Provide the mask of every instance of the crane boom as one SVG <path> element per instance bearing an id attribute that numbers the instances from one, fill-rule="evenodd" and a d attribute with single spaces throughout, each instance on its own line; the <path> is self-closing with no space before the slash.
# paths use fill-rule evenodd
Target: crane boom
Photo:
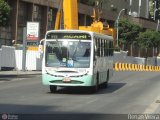
<path id="1" fill-rule="evenodd" d="M 60 16 L 60 12 L 62 4 L 63 1 L 63 17 L 64 25 L 64 29 L 81 30 L 90 31 L 94 32 L 108 35 L 113 36 L 114 40 L 115 38 L 116 33 L 115 29 L 111 28 L 110 28 L 108 24 L 104 25 L 100 20 L 101 8 L 99 0 L 96 0 L 96 4 L 94 10 L 94 15 L 92 16 L 93 18 L 93 23 L 89 26 L 79 26 L 78 23 L 78 5 L 77 0 L 61 0 L 60 2 L 59 9 L 57 13 L 56 20 L 55 29 L 58 29 L 59 27 Z"/>
<path id="2" fill-rule="evenodd" d="M 60 0 L 59 2 L 59 6 L 56 16 L 55 26 L 55 30 L 59 29 L 60 24 L 60 20 L 61 14 L 62 4 L 63 0 Z"/>
<path id="3" fill-rule="evenodd" d="M 77 0 L 63 0 L 63 9 L 64 13 L 63 11 L 64 15 L 64 29 L 76 29 L 77 31 L 78 27 L 78 11 Z"/>

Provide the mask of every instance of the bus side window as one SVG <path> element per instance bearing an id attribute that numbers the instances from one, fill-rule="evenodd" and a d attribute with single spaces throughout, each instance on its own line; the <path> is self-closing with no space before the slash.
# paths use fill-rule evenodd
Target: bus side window
<path id="1" fill-rule="evenodd" d="M 100 43 L 99 39 L 96 39 L 97 51 L 97 56 L 100 56 Z"/>
<path id="2" fill-rule="evenodd" d="M 101 57 L 105 56 L 104 55 L 104 48 L 103 43 L 103 39 L 99 40 L 101 41 Z"/>
<path id="3" fill-rule="evenodd" d="M 109 41 L 105 40 L 105 53 L 107 57 L 109 52 L 108 49 L 108 42 Z"/>
<path id="4" fill-rule="evenodd" d="M 111 46 L 111 41 L 109 41 L 108 52 L 109 50 L 109 56 L 111 56 L 111 48 L 110 50 Z"/>
<path id="5" fill-rule="evenodd" d="M 103 58 L 105 55 L 105 40 L 103 38 L 102 42 L 103 54 Z"/>
<path id="6" fill-rule="evenodd" d="M 94 38 L 94 60 L 96 60 L 97 55 L 98 51 L 97 40 L 97 38 Z"/>
<path id="7" fill-rule="evenodd" d="M 109 41 L 109 56 L 113 56 L 113 42 L 111 41 Z"/>
<path id="8" fill-rule="evenodd" d="M 111 56 L 113 56 L 113 40 L 111 43 Z"/>
<path id="9" fill-rule="evenodd" d="M 104 55 L 106 58 L 107 54 L 107 47 L 106 42 L 107 42 L 105 38 L 104 43 Z"/>
<path id="10" fill-rule="evenodd" d="M 99 47 L 100 56 L 99 54 L 100 58 L 102 54 L 102 50 L 101 47 L 102 49 L 101 44 L 101 39 L 98 39 Z"/>

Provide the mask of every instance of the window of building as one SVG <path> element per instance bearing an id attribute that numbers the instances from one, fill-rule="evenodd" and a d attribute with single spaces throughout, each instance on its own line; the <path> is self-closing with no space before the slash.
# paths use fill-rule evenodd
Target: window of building
<path id="1" fill-rule="evenodd" d="M 0 46 L 5 45 L 12 45 L 11 40 L 11 28 L 9 27 L 0 27 Z"/>
<path id="2" fill-rule="evenodd" d="M 27 21 L 27 6 L 25 2 L 21 2 L 19 3 L 18 14 L 18 24 L 22 26 L 25 26 Z"/>
<path id="3" fill-rule="evenodd" d="M 33 20 L 35 21 L 39 21 L 39 23 L 42 19 L 42 8 L 40 6 L 36 5 L 34 5 L 33 12 Z"/>
<path id="4" fill-rule="evenodd" d="M 18 17 L 18 24 L 17 28 L 18 26 L 17 37 L 17 44 L 22 44 L 23 42 L 23 28 L 26 27 L 27 19 L 27 3 L 23 2 L 19 2 Z"/>
<path id="5" fill-rule="evenodd" d="M 53 30 L 55 26 L 55 22 L 56 18 L 57 9 L 49 8 L 48 13 L 48 30 Z"/>
<path id="6" fill-rule="evenodd" d="M 39 22 L 40 31 L 39 32 L 40 38 L 41 38 L 45 37 L 40 33 L 44 33 L 42 32 L 44 27 L 45 26 L 41 26 L 43 25 L 42 22 L 43 21 L 42 18 L 43 14 L 42 10 L 43 6 L 35 5 L 34 4 L 33 11 L 33 21 L 35 22 Z"/>

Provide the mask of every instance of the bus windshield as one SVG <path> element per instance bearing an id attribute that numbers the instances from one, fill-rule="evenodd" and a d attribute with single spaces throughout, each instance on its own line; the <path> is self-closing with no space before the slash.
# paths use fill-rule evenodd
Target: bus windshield
<path id="1" fill-rule="evenodd" d="M 66 40 L 58 39 L 54 41 L 46 41 L 46 52 L 45 57 L 46 63 L 46 67 L 59 67 L 76 68 L 89 68 L 90 66 L 90 60 L 91 42 L 89 42 L 78 40 Z"/>

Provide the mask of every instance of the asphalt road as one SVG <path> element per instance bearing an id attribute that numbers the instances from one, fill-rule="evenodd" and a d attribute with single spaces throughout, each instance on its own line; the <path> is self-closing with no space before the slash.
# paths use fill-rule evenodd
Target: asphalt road
<path id="1" fill-rule="evenodd" d="M 112 117 L 112 120 L 116 115 L 116 118 L 121 116 L 127 118 L 127 116 L 133 114 L 160 114 L 160 72 L 115 72 L 114 77 L 110 80 L 109 85 L 107 89 L 100 89 L 97 93 L 93 94 L 88 94 L 87 89 L 81 88 L 59 88 L 58 92 L 54 94 L 50 93 L 48 86 L 43 86 L 41 83 L 41 75 L 24 76 L 15 78 L 11 77 L 6 79 L 0 78 L 0 114 L 10 114 L 14 115 L 15 114 L 32 115 L 40 116 L 40 118 L 43 118 L 42 114 L 46 116 L 53 115 L 55 116 L 60 119 L 66 119 L 69 117 L 65 117 L 69 114 L 72 119 L 78 119 L 73 116 L 81 115 L 82 116 L 77 118 L 84 119 L 84 115 L 87 120 L 94 120 L 95 118 L 100 119 L 104 119 L 107 113 L 107 117 Z M 30 120 L 28 117 L 26 120 Z M 36 118 L 35 118 L 37 120 L 41 120 Z"/>

